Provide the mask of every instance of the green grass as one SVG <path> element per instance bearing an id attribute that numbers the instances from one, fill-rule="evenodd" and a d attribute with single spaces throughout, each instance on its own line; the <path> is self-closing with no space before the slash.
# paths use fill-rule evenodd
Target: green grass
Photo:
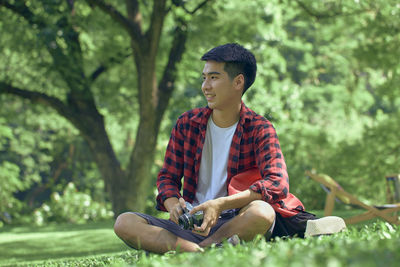
<path id="1" fill-rule="evenodd" d="M 22 262 L 41 261 L 49 259 L 70 258 L 85 257 L 94 255 L 111 254 L 127 250 L 127 248 L 115 235 L 112 229 L 113 221 L 98 223 L 92 223 L 85 225 L 71 225 L 67 224 L 57 225 L 52 225 L 44 227 L 8 227 L 0 228 L 0 265 L 14 265 Z"/>
<path id="2" fill-rule="evenodd" d="M 126 247 L 114 234 L 112 228 L 113 221 L 99 223 L 92 223 L 85 225 L 52 225 L 44 227 L 6 227 L 0 228 L 0 266 L 146 266 L 219 266 L 354 266 L 360 266 L 364 267 L 373 266 L 399 266 L 400 258 L 400 229 L 380 221 L 376 221 L 351 227 L 345 232 L 330 236 L 305 239 L 280 239 L 274 242 L 265 242 L 262 238 L 234 247 L 226 243 L 223 248 L 209 248 L 203 253 L 168 253 L 163 255 L 149 254 Z"/>

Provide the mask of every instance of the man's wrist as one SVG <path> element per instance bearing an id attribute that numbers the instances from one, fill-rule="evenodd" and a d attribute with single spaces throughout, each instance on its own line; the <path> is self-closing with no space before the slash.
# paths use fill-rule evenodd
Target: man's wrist
<path id="1" fill-rule="evenodd" d="M 176 197 L 169 197 L 171 198 L 167 198 L 164 202 L 164 206 L 169 213 L 170 211 L 173 207 L 174 206 L 178 203 L 179 203 L 179 199 Z"/>
<path id="2" fill-rule="evenodd" d="M 227 197 L 221 197 L 213 200 L 215 201 L 217 206 L 219 207 L 220 211 L 227 210 L 225 209 L 230 209 L 230 207 L 232 204 L 232 203 L 229 198 L 229 196 L 225 196 Z"/>
<path id="3" fill-rule="evenodd" d="M 261 194 L 255 192 L 251 190 L 245 190 L 245 191 L 238 193 L 234 195 L 227 196 L 216 199 L 218 201 L 217 204 L 221 209 L 222 210 L 241 208 L 245 206 L 251 202 L 255 200 L 259 200 L 262 199 Z"/>

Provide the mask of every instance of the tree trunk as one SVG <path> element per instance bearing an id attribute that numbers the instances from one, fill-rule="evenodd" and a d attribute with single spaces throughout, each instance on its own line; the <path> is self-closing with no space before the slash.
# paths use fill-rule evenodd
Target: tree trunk
<path id="1" fill-rule="evenodd" d="M 105 188 L 112 203 L 112 209 L 115 215 L 117 215 L 126 210 L 126 206 L 124 202 L 124 195 L 129 194 L 126 179 L 126 173 L 121 168 L 120 164 L 115 155 L 110 143 L 103 124 L 99 123 L 93 129 L 93 133 L 90 137 L 86 139 L 88 143 L 103 179 L 104 180 Z"/>
<path id="2" fill-rule="evenodd" d="M 124 195 L 129 194 L 127 184 L 127 175 L 122 169 L 113 149 L 106 131 L 103 117 L 98 111 L 93 101 L 86 99 L 84 101 L 78 100 L 70 100 L 69 106 L 71 111 L 68 115 L 60 113 L 65 117 L 76 127 L 79 129 L 81 134 L 87 142 L 99 170 L 104 181 L 105 188 L 112 203 L 112 208 L 115 214 L 119 213 L 124 210 L 126 210 L 126 206 L 123 200 L 124 199 Z"/>
<path id="3" fill-rule="evenodd" d="M 128 175 L 129 187 L 133 192 L 130 194 L 126 194 L 126 206 L 135 211 L 144 212 L 146 200 L 150 192 L 151 188 L 150 183 L 156 179 L 152 174 L 151 170 L 154 163 L 154 157 L 159 127 L 157 123 L 156 109 L 158 100 L 158 91 L 155 67 L 155 56 L 147 53 L 151 53 L 148 49 L 145 54 L 135 55 L 135 62 L 138 72 L 138 81 L 139 99 L 140 115 L 139 126 L 136 134 L 135 145 L 132 152 L 128 169 Z"/>

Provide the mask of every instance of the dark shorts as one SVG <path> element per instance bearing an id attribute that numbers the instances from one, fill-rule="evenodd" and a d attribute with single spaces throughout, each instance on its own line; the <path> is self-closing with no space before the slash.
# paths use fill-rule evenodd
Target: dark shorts
<path id="1" fill-rule="evenodd" d="M 280 237 L 299 237 L 303 238 L 306 228 L 308 220 L 314 220 L 319 218 L 315 215 L 305 211 L 299 211 L 298 214 L 291 217 L 283 217 L 278 213 L 276 213 L 275 226 L 271 238 Z"/>
<path id="2" fill-rule="evenodd" d="M 192 232 L 191 230 L 186 230 L 182 229 L 179 225 L 169 220 L 162 219 L 149 215 L 141 213 L 131 212 L 147 220 L 149 224 L 166 229 L 175 235 L 184 239 L 198 244 L 208 237 L 215 233 L 221 226 L 232 219 L 239 214 L 239 209 L 233 210 L 227 211 L 221 215 L 217 223 L 210 231 L 209 235 L 207 237 Z M 269 240 L 270 238 L 286 236 L 294 236 L 296 235 L 302 237 L 304 236 L 305 229 L 307 220 L 312 219 L 316 219 L 315 215 L 305 212 L 299 212 L 299 214 L 289 218 L 285 218 L 277 214 L 277 215 L 273 224 L 264 236 Z"/>

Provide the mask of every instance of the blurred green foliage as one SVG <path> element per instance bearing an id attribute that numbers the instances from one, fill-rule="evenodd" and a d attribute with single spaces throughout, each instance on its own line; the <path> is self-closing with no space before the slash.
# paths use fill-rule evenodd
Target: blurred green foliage
<path id="1" fill-rule="evenodd" d="M 258 62 L 258 74 L 255 84 L 243 97 L 246 105 L 272 121 L 277 130 L 291 179 L 291 192 L 298 196 L 309 209 L 323 208 L 325 193 L 314 182 L 304 176 L 304 171 L 313 168 L 333 177 L 349 191 L 373 203 L 383 203 L 385 199 L 385 175 L 400 172 L 400 122 L 400 63 L 400 6 L 396 0 L 362 1 L 303 1 L 257 0 L 253 1 L 221 0 L 208 5 L 188 24 L 189 36 L 186 52 L 179 67 L 175 91 L 162 124 L 153 171 L 154 179 L 163 159 L 166 143 L 175 120 L 184 111 L 205 104 L 200 89 L 200 76 L 203 63 L 198 58 L 211 47 L 228 42 L 239 42 L 254 52 Z M 44 203 L 50 207 L 54 201 L 50 195 L 64 190 L 69 182 L 74 182 L 78 191 L 89 196 L 96 202 L 105 203 L 102 180 L 85 143 L 74 128 L 64 119 L 48 108 L 39 107 L 17 98 L 0 94 L 0 214 L 10 213 L 14 219 L 23 214 L 30 214 Z M 130 61 L 129 38 L 122 29 L 100 11 L 75 0 L 75 16 L 79 29 L 85 63 L 84 68 L 89 74 L 102 64 L 109 68 L 92 85 L 97 107 L 105 117 L 108 135 L 123 167 L 127 163 L 133 146 L 138 119 L 136 77 L 132 75 L 135 67 Z M 65 85 L 51 67 L 51 59 L 38 38 L 39 34 L 57 35 L 62 46 L 62 33 L 50 29 L 46 32 L 31 30 L 24 20 L 1 7 L 0 27 L 2 34 L 0 41 L 0 81 L 7 81 L 65 99 Z M 37 8 L 42 8 L 42 16 L 51 21 L 61 16 L 65 4 L 56 5 L 51 1 L 43 1 L 39 4 L 27 1 Z M 163 34 L 159 56 L 159 70 L 165 63 L 171 34 L 166 30 Z M 152 209 L 154 194 L 150 194 L 148 205 Z M 172 20 L 167 16 L 166 25 L 171 26 Z M 143 11 L 149 7 L 143 2 Z"/>
<path id="2" fill-rule="evenodd" d="M 61 196 L 58 192 L 53 192 L 50 199 L 50 202 L 44 204 L 39 208 L 34 211 L 34 223 L 37 225 L 42 225 L 51 222 L 66 222 L 80 224 L 90 221 L 95 221 L 109 219 L 113 217 L 113 214 L 110 210 L 111 203 L 106 204 L 93 201 L 92 197 L 88 194 L 77 191 L 75 186 L 71 181 L 63 191 Z"/>

